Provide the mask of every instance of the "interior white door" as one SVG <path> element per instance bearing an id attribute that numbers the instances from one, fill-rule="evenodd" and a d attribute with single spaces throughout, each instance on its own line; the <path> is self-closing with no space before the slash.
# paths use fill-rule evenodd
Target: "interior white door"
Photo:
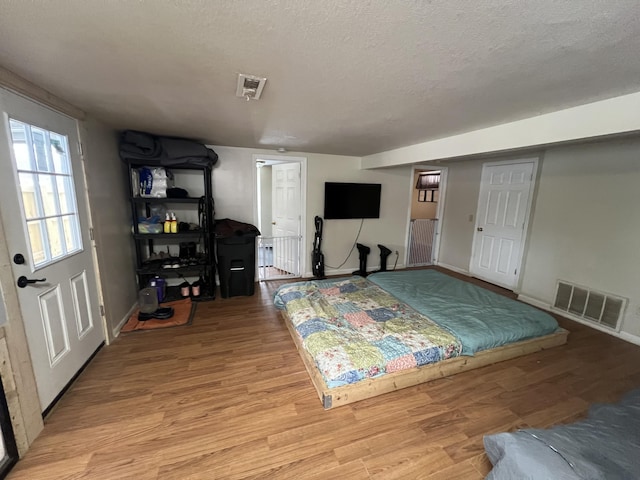
<path id="1" fill-rule="evenodd" d="M 299 264 L 299 253 L 298 244 L 294 237 L 300 237 L 300 190 L 301 186 L 300 163 L 296 162 L 277 164 L 272 166 L 272 234 L 274 238 L 273 249 L 274 261 L 274 267 L 289 273 L 295 273 Z"/>
<path id="2" fill-rule="evenodd" d="M 534 161 L 528 162 L 483 166 L 472 258 L 470 269 L 471 274 L 486 281 L 509 288 L 514 288 L 517 282 L 524 239 L 525 223 L 530 205 L 530 198 L 534 165 Z"/>
<path id="3" fill-rule="evenodd" d="M 0 88 L 0 105 L 3 127 L 0 132 L 0 163 L 4 170 L 0 178 L 0 210 L 10 253 L 13 258 L 12 267 L 15 278 L 37 283 L 18 283 L 18 294 L 42 409 L 48 407 L 105 339 L 99 309 L 96 277 L 89 234 L 89 214 L 86 200 L 83 168 L 80 156 L 76 121 Z"/>

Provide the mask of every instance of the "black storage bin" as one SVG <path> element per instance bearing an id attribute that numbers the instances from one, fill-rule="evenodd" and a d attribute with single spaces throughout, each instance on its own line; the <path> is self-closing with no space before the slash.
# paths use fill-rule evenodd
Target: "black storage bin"
<path id="1" fill-rule="evenodd" d="M 254 281 L 255 277 L 255 243 L 256 233 L 245 233 L 245 234 L 226 237 L 220 237 L 216 238 L 218 268 L 221 296 L 225 298 L 236 296 L 250 296 L 254 294 L 255 285 Z"/>

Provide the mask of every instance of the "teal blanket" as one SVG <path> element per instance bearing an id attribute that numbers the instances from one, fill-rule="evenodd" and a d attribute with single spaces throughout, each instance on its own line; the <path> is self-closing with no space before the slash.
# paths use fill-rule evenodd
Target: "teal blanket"
<path id="1" fill-rule="evenodd" d="M 508 298 L 472 284 L 454 278 L 434 270 L 427 269 L 397 272 L 381 272 L 370 275 L 368 279 L 458 337 L 462 344 L 462 355 L 472 355 L 476 352 L 535 337 L 551 334 L 559 328 L 556 320 L 548 314 L 529 305 Z"/>

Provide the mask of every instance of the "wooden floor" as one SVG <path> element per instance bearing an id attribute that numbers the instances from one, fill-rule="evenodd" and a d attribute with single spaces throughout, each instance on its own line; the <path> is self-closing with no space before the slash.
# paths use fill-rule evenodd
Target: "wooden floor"
<path id="1" fill-rule="evenodd" d="M 543 427 L 580 418 L 592 402 L 615 401 L 627 390 L 640 386 L 640 348 L 574 322 L 561 321 L 561 325 L 571 331 L 567 345 L 327 411 L 323 410 L 286 328 L 270 300 L 277 282 L 257 286 L 255 296 L 222 299 L 200 304 L 192 326 L 123 334 L 111 346 L 103 349 L 49 416 L 44 431 L 7 478 L 11 480 L 100 479 L 309 479 L 482 479 L 491 468 L 483 452 L 482 435 L 530 426 Z"/>

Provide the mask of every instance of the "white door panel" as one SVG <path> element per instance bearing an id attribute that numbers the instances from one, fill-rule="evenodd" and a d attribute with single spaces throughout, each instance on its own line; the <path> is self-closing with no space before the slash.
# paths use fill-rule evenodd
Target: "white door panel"
<path id="1" fill-rule="evenodd" d="M 94 321 L 89 292 L 90 288 L 87 282 L 86 272 L 84 271 L 70 279 L 72 298 L 74 308 L 75 316 L 78 338 L 81 339 L 91 331 L 94 327 Z"/>
<path id="2" fill-rule="evenodd" d="M 528 213 L 531 190 L 531 182 L 535 163 L 533 161 L 509 164 L 484 165 L 478 204 L 476 231 L 474 236 L 472 260 L 469 271 L 475 276 L 511 289 L 516 286 L 524 237 L 525 223 Z"/>
<path id="3" fill-rule="evenodd" d="M 45 334 L 44 338 L 50 366 L 55 366 L 69 350 L 69 339 L 60 286 L 57 286 L 37 296 L 38 297 L 42 319 L 42 325 Z"/>
<path id="4" fill-rule="evenodd" d="M 300 163 L 294 162 L 272 165 L 272 231 L 273 237 L 294 237 L 300 235 L 300 191 L 301 187 L 300 168 Z M 291 273 L 296 272 L 299 264 L 298 249 L 290 248 L 291 242 L 274 242 L 273 261 L 274 267 L 283 271 Z"/>
<path id="5" fill-rule="evenodd" d="M 24 263 L 11 262 L 15 279 L 22 276 L 35 280 L 47 279 L 17 289 L 42 410 L 48 407 L 104 340 L 104 332 L 101 325 L 95 270 L 89 235 L 89 214 L 86 199 L 83 166 L 78 151 L 77 121 L 0 88 L 0 109 L 2 113 L 0 137 L 0 163 L 5 173 L 0 176 L 0 206 L 7 242 L 11 256 L 20 253 L 26 258 Z"/>

